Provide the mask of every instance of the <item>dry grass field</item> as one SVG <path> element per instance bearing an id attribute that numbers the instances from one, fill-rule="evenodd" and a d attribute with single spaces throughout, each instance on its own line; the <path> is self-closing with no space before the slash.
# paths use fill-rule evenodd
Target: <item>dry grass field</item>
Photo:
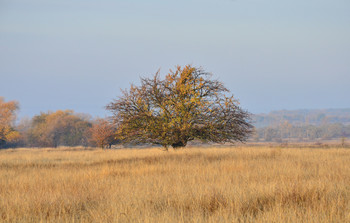
<path id="1" fill-rule="evenodd" d="M 7 222 L 350 222 L 350 149 L 302 149 L 290 148 L 286 149 L 262 147 L 235 147 L 233 148 L 191 148 L 175 151 L 164 152 L 159 149 L 107 150 L 70 148 L 48 149 L 32 149 L 0 150 L 0 222 Z"/>

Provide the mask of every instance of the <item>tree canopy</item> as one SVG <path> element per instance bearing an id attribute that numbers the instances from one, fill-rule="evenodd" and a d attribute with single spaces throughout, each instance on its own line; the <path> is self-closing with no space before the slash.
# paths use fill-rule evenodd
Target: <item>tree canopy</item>
<path id="1" fill-rule="evenodd" d="M 91 123 L 83 117 L 76 114 L 71 110 L 58 110 L 55 112 L 42 113 L 39 115 L 34 116 L 32 121 L 31 126 L 28 131 L 28 143 L 32 146 L 48 147 L 67 146 L 74 146 L 83 145 L 87 144 L 87 139 L 85 138 L 86 132 L 91 126 Z"/>
<path id="2" fill-rule="evenodd" d="M 161 79 L 158 71 L 153 78 L 141 78 L 141 86 L 131 85 L 130 90 L 124 90 L 122 96 L 116 99 L 106 106 L 113 114 L 113 119 L 117 126 L 116 136 L 124 142 L 141 143 L 149 143 L 161 145 L 167 148 L 171 146 L 175 148 L 186 146 L 188 141 L 196 139 L 218 143 L 240 141 L 245 141 L 252 131 L 252 126 L 249 122 L 249 118 L 250 114 L 239 107 L 238 101 L 232 96 L 225 95 L 230 92 L 221 82 L 211 79 L 212 75 L 200 68 L 196 68 L 189 65 L 183 67 L 177 66 L 174 71 L 170 70 L 165 79 Z"/>
<path id="3" fill-rule="evenodd" d="M 0 96 L 0 148 L 4 147 L 7 144 L 15 142 L 20 138 L 20 134 L 14 129 L 13 125 L 16 118 L 16 111 L 17 111 L 19 107 L 18 102 L 14 101 L 5 102 L 4 98 Z"/>
<path id="4" fill-rule="evenodd" d="M 93 124 L 89 131 L 90 135 L 90 141 L 92 144 L 105 149 L 106 145 L 109 149 L 112 144 L 117 142 L 115 135 L 116 130 L 114 126 L 108 120 L 104 119 L 97 119 Z"/>

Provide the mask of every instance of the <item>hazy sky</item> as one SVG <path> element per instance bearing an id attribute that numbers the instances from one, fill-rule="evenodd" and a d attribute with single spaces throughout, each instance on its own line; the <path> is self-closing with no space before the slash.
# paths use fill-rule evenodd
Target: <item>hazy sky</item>
<path id="1" fill-rule="evenodd" d="M 160 68 L 163 75 L 176 65 L 190 64 L 202 67 L 224 83 L 240 101 L 242 107 L 254 113 L 267 112 L 272 110 L 310 108 L 350 108 L 350 0 L 344 0 L 153 0 L 10 0 L 0 0 L 0 95 L 7 100 L 19 100 L 21 107 L 21 116 L 38 114 L 42 111 L 62 109 L 69 109 L 101 116 L 107 115 L 103 107 L 120 93 L 120 89 L 128 88 L 131 83 L 139 84 L 139 76 L 151 76 Z"/>

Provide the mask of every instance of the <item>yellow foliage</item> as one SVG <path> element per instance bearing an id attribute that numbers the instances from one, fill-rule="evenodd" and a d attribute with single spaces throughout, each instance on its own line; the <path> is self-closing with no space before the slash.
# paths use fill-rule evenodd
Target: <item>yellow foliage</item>
<path id="1" fill-rule="evenodd" d="M 12 126 L 16 118 L 16 112 L 18 109 L 18 102 L 14 101 L 5 102 L 3 97 L 0 97 L 0 149 L 2 145 L 3 144 L 9 142 L 16 142 L 20 137 L 19 133 L 13 130 Z"/>
<path id="2" fill-rule="evenodd" d="M 18 142 L 21 137 L 20 133 L 16 131 L 10 131 L 6 136 L 6 138 L 8 142 L 13 143 Z"/>

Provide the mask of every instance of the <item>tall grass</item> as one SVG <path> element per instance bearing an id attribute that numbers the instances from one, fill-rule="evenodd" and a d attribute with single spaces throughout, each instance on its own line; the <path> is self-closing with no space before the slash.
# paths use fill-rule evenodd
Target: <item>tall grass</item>
<path id="1" fill-rule="evenodd" d="M 303 149 L 257 148 L 242 147 L 238 148 L 211 148 L 205 149 L 195 148 L 166 152 L 156 149 L 128 150 L 89 150 L 68 148 L 60 149 L 21 149 L 0 151 L 0 221 L 5 222 L 184 222 L 350 222 L 350 150 L 342 149 Z"/>

